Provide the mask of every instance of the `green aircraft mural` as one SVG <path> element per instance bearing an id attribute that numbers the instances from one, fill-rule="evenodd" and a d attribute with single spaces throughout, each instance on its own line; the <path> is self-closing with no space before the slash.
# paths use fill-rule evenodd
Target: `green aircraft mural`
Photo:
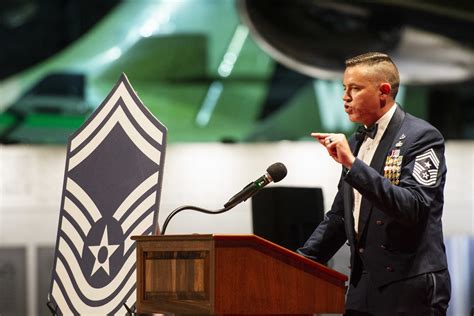
<path id="1" fill-rule="evenodd" d="M 142 101 L 158 119 L 168 127 L 169 142 L 245 142 L 307 139 L 312 130 L 337 131 L 350 134 L 355 127 L 345 119 L 341 101 L 342 85 L 336 71 L 317 77 L 321 72 L 301 71 L 279 58 L 284 48 L 279 47 L 281 53 L 273 54 L 272 42 L 263 40 L 255 22 L 249 22 L 251 1 L 217 0 L 124 0 L 118 2 L 97 24 L 72 43 L 54 55 L 34 66 L 0 81 L 0 141 L 5 144 L 16 143 L 65 144 L 68 138 L 101 103 L 121 74 L 125 73 Z M 410 112 L 422 117 L 427 117 L 427 88 L 413 81 L 402 88 L 398 101 Z M 324 17 L 340 12 L 340 8 L 324 5 L 319 8 Z M 290 1 L 275 1 L 272 6 L 281 11 Z M 295 1 L 301 10 L 305 10 L 306 2 Z M 325 43 L 320 41 L 319 46 L 323 51 Z M 294 30 L 295 38 L 302 32 Z"/>

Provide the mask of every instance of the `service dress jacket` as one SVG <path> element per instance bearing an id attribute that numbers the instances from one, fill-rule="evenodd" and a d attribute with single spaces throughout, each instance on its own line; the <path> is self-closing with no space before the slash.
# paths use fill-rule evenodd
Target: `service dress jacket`
<path id="1" fill-rule="evenodd" d="M 363 267 L 376 287 L 380 287 L 395 281 L 425 273 L 439 271 L 447 268 L 441 221 L 444 200 L 443 191 L 447 171 L 444 154 L 444 140 L 439 131 L 428 123 L 405 112 L 396 104 L 397 108 L 378 146 L 369 167 L 357 157 L 350 170 L 343 168 L 334 202 L 322 221 L 304 245 L 296 252 L 321 263 L 326 263 L 347 240 L 351 253 L 351 271 L 350 282 L 356 286 Z M 362 194 L 359 224 L 357 237 L 354 228 L 353 205 L 353 188 Z M 360 145 L 354 135 L 348 140 L 352 151 L 356 154 Z"/>

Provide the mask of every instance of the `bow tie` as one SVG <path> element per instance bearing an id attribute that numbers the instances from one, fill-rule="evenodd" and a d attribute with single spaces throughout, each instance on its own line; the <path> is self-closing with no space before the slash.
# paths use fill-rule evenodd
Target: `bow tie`
<path id="1" fill-rule="evenodd" d="M 361 142 L 364 141 L 366 136 L 371 138 L 374 139 L 375 135 L 376 135 L 378 126 L 377 124 L 373 124 L 373 125 L 367 128 L 363 126 L 360 126 L 357 131 L 355 135 L 356 139 Z"/>

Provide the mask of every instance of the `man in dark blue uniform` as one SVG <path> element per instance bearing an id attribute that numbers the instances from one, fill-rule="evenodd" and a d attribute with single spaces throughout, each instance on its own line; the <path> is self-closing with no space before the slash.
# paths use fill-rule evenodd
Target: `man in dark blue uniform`
<path id="1" fill-rule="evenodd" d="M 442 231 L 443 190 L 445 182 L 446 168 L 444 153 L 444 139 L 437 129 L 424 121 L 404 112 L 395 102 L 399 84 L 398 69 L 388 55 L 380 53 L 368 53 L 347 60 L 343 81 L 344 89 L 344 108 L 350 120 L 363 125 L 349 140 L 342 134 L 312 133 L 313 137 L 325 146 L 331 157 L 343 167 L 337 194 L 330 210 L 303 247 L 297 250 L 300 254 L 322 263 L 327 262 L 347 240 L 351 251 L 351 273 L 346 302 L 346 315 L 445 315 L 450 297 L 450 282 Z"/>

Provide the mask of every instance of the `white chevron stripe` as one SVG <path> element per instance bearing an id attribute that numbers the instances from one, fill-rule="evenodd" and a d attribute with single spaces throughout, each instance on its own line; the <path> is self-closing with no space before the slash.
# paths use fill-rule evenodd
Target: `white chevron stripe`
<path id="1" fill-rule="evenodd" d="M 130 121 L 121 107 L 118 107 L 109 119 L 90 142 L 86 145 L 77 153 L 69 159 L 68 172 L 79 164 L 91 154 L 102 142 L 108 135 L 112 129 L 117 123 L 120 124 L 130 139 L 137 147 L 140 150 L 151 160 L 158 164 L 160 163 L 161 152 L 147 141 L 136 129 Z"/>
<path id="2" fill-rule="evenodd" d="M 138 220 L 141 215 L 145 213 L 146 209 L 147 210 L 155 204 L 156 196 L 156 192 L 152 193 L 154 194 L 151 194 L 138 205 L 133 211 L 125 220 L 122 225 L 122 229 L 124 233 L 125 232 Z M 148 224 L 153 221 L 146 221 Z"/>
<path id="3" fill-rule="evenodd" d="M 126 302 L 126 303 L 128 307 L 132 307 L 136 302 L 137 298 L 136 293 L 136 288 L 130 295 Z M 129 315 L 125 313 L 127 312 L 126 311 L 124 307 L 123 307 L 123 308 L 117 312 L 121 312 L 121 314 Z M 123 312 L 122 314 L 122 310 L 123 309 Z"/>
<path id="4" fill-rule="evenodd" d="M 72 194 L 76 197 L 92 217 L 95 223 L 96 222 L 102 217 L 102 216 L 94 202 L 82 188 L 75 182 L 70 178 L 68 177 L 66 181 L 66 190 Z"/>
<path id="5" fill-rule="evenodd" d="M 416 161 L 421 161 L 427 158 L 431 158 L 431 159 L 437 169 L 439 165 L 439 161 L 433 149 L 430 149 L 428 150 L 422 154 L 416 157 Z"/>
<path id="6" fill-rule="evenodd" d="M 163 134 L 148 118 L 141 110 L 130 95 L 123 82 L 121 82 L 115 92 L 110 98 L 103 108 L 97 114 L 91 122 L 89 122 L 79 134 L 71 140 L 71 151 L 72 151 L 85 141 L 97 128 L 111 111 L 114 105 L 118 102 L 119 98 L 122 98 L 126 106 L 132 114 L 137 122 L 139 122 L 145 131 L 155 140 L 161 145 L 163 141 Z"/>
<path id="7" fill-rule="evenodd" d="M 61 229 L 71 241 L 79 255 L 80 256 L 82 256 L 83 246 L 84 246 L 84 242 L 79 234 L 72 224 L 69 221 L 65 216 L 64 218 L 63 216 Z"/>
<path id="8" fill-rule="evenodd" d="M 114 213 L 113 217 L 119 222 L 126 211 L 127 212 L 133 203 L 142 196 L 147 191 L 155 185 L 158 181 L 158 172 L 153 174 L 145 180 L 130 193 L 124 200 Z"/>
<path id="9" fill-rule="evenodd" d="M 74 315 L 72 311 L 70 310 L 68 305 L 59 286 L 55 280 L 54 282 L 52 292 L 52 294 L 61 311 L 63 315 Z"/>
<path id="10" fill-rule="evenodd" d="M 91 226 L 89 222 L 83 213 L 69 198 L 65 196 L 64 203 L 64 211 L 73 217 L 75 221 L 81 229 L 84 235 L 88 236 L 87 235 L 90 230 Z"/>
<path id="11" fill-rule="evenodd" d="M 427 182 L 419 182 L 422 184 L 428 186 L 435 184 L 435 181 L 431 181 Z"/>
<path id="12" fill-rule="evenodd" d="M 135 241 L 131 239 L 131 236 L 138 235 L 143 235 L 146 230 L 152 226 L 154 213 L 150 213 L 144 220 L 140 222 L 136 228 L 132 231 L 130 233 L 125 239 L 124 244 L 124 253 L 126 253 L 135 243 Z"/>
<path id="13" fill-rule="evenodd" d="M 121 290 L 107 302 L 107 303 L 97 307 L 87 305 L 79 296 L 73 286 L 69 278 L 67 279 L 61 279 L 65 292 L 73 304 L 76 310 L 82 315 L 107 315 L 123 301 L 127 293 L 135 286 L 136 278 L 136 272 L 133 272 L 132 274 Z M 58 274 L 67 275 L 65 268 L 60 259 L 57 264 L 57 268 Z M 113 294 L 103 288 L 97 289 L 93 292 L 100 293 L 100 297 Z M 87 293 L 86 297 L 95 302 L 98 298 L 91 293 Z M 61 310 L 62 306 L 60 306 Z"/>
<path id="14" fill-rule="evenodd" d="M 132 254 L 126 261 L 119 272 L 113 280 L 105 286 L 101 288 L 95 288 L 90 285 L 83 275 L 82 270 L 78 262 L 73 253 L 65 241 L 61 238 L 59 242 L 59 249 L 67 262 L 62 262 L 61 260 L 57 260 L 57 264 L 56 268 L 58 276 L 61 276 L 61 281 L 64 285 L 71 282 L 70 278 L 74 278 L 82 293 L 89 299 L 99 301 L 106 299 L 117 289 L 130 271 L 134 269 L 135 259 Z M 70 277 L 63 277 L 68 275 L 64 267 L 64 263 L 70 267 L 72 273 Z"/>
<path id="15" fill-rule="evenodd" d="M 429 152 L 430 156 L 435 164 L 436 167 L 440 166 L 439 165 L 439 161 L 433 149 L 430 149 Z"/>
<path id="16" fill-rule="evenodd" d="M 416 159 L 417 161 L 421 161 L 426 158 L 430 156 L 429 152 L 427 151 L 417 156 Z"/>
<path id="17" fill-rule="evenodd" d="M 414 167 L 414 171 L 415 169 L 416 171 L 419 172 L 425 171 L 425 168 L 420 165 L 421 164 L 415 163 Z"/>

